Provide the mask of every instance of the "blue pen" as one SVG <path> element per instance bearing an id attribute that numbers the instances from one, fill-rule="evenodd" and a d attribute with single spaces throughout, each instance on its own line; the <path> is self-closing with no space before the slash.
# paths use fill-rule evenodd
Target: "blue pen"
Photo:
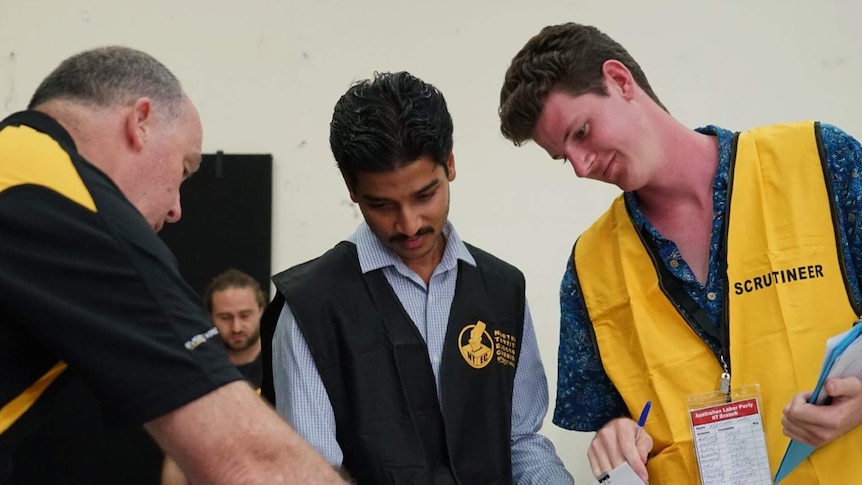
<path id="1" fill-rule="evenodd" d="M 636 436 L 636 441 L 639 436 L 640 432 L 643 428 L 646 422 L 649 412 L 651 408 L 651 401 L 647 401 L 642 411 L 638 420 L 638 430 Z"/>

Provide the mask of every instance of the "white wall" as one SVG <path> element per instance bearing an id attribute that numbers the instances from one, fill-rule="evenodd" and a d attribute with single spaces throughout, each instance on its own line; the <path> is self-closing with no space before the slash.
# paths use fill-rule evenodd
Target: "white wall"
<path id="1" fill-rule="evenodd" d="M 0 0 L 0 116 L 22 109 L 38 83 L 62 59 L 80 50 L 104 44 L 125 44 L 154 54 L 179 76 L 201 112 L 205 130 L 204 151 L 273 153 L 275 159 L 273 271 L 314 257 L 351 232 L 361 217 L 348 198 L 328 148 L 328 124 L 333 104 L 354 79 L 366 78 L 375 70 L 408 70 L 439 87 L 447 97 L 454 119 L 458 177 L 452 187 L 452 218 L 464 238 L 518 265 L 527 275 L 528 292 L 553 397 L 556 378 L 559 282 L 572 241 L 608 204 L 617 191 L 594 182 L 577 180 L 570 168 L 549 159 L 534 145 L 517 149 L 499 135 L 496 111 L 501 79 L 510 59 L 527 39 L 547 24 L 574 21 L 596 25 L 626 46 L 641 64 L 661 99 L 683 122 L 693 127 L 711 122 L 734 130 L 777 121 L 820 118 L 862 136 L 862 119 L 855 114 L 862 96 L 857 92 L 862 71 L 862 30 L 858 26 L 862 4 L 852 0 L 789 1 L 725 0 L 706 2 L 664 0 L 619 2 L 588 0 L 483 0 L 395 1 L 275 0 L 211 1 L 153 0 L 132 3 L 113 0 Z M 560 430 L 548 422 L 545 430 L 580 483 L 586 483 L 590 475 L 584 452 L 591 435 Z"/>

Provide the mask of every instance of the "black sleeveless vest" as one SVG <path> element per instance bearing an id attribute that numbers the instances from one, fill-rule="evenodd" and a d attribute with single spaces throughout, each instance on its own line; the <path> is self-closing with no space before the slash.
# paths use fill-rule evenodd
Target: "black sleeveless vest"
<path id="1" fill-rule="evenodd" d="M 278 292 L 262 322 L 264 376 L 263 395 L 274 402 L 271 367 L 271 345 L 277 319 L 286 300 L 307 342 L 334 410 L 337 440 L 344 454 L 344 466 L 359 484 L 391 485 L 511 484 L 511 417 L 513 382 L 519 354 L 524 318 L 524 277 L 516 268 L 481 250 L 468 246 L 478 265 L 474 267 L 459 260 L 458 277 L 440 366 L 442 405 L 439 401 L 426 344 L 381 271 L 361 272 L 355 245 L 344 241 L 320 257 L 272 277 Z"/>

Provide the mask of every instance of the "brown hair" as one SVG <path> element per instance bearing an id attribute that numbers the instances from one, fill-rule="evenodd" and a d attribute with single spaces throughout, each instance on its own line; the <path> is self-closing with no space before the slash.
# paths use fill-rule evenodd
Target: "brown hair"
<path id="1" fill-rule="evenodd" d="M 607 60 L 617 60 L 627 67 L 637 84 L 663 109 L 667 111 L 653 91 L 639 65 L 621 45 L 595 27 L 572 23 L 544 27 L 538 34 L 531 38 L 513 59 L 506 73 L 500 96 L 499 114 L 501 122 L 501 131 L 505 137 L 519 146 L 532 137 L 547 96 L 554 90 L 561 90 L 574 96 L 590 93 L 607 96 L 607 90 L 603 80 L 602 67 Z"/>
<path id="2" fill-rule="evenodd" d="M 259 307 L 263 308 L 266 304 L 266 299 L 258 281 L 249 275 L 237 269 L 228 269 L 215 277 L 206 288 L 204 294 L 204 301 L 208 311 L 212 312 L 212 302 L 214 293 L 231 288 L 247 288 L 252 290 L 254 294 Z"/>

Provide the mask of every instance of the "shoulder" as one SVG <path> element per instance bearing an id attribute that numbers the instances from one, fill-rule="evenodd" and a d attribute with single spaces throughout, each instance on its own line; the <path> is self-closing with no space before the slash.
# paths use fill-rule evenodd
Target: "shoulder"
<path id="1" fill-rule="evenodd" d="M 276 276 L 283 275 L 294 275 L 313 272 L 313 271 L 327 268 L 331 266 L 337 266 L 347 261 L 355 260 L 357 255 L 355 243 L 343 241 L 338 244 L 321 255 L 317 257 L 291 267 L 277 274 Z"/>
<path id="2" fill-rule="evenodd" d="M 466 248 L 476 261 L 477 266 L 484 271 L 491 271 L 504 273 L 522 280 L 524 279 L 523 273 L 517 267 L 490 253 L 465 242 Z"/>
<path id="3" fill-rule="evenodd" d="M 517 270 L 515 266 L 496 256 L 482 249 L 465 242 L 464 244 L 471 255 L 477 260 L 477 265 L 481 261 L 490 264 L 501 265 L 501 266 Z"/>
<path id="4" fill-rule="evenodd" d="M 323 255 L 290 268 L 274 275 L 271 280 L 280 290 L 284 291 L 289 288 L 298 286 L 305 287 L 310 285 L 314 286 L 327 285 L 334 281 L 338 281 L 348 274 L 360 271 L 356 247 L 354 243 L 342 241 Z"/>
<path id="5" fill-rule="evenodd" d="M 840 128 L 828 123 L 820 123 L 820 136 L 825 149 L 839 149 L 843 147 L 851 147 L 855 149 L 859 149 L 859 142 L 852 136 Z"/>
<path id="6" fill-rule="evenodd" d="M 622 193 L 613 200 L 608 208 L 578 237 L 573 247 L 573 254 L 575 250 L 581 252 L 587 250 L 602 250 L 606 247 L 607 239 L 623 221 L 628 224 L 641 224 L 645 219 L 634 198 L 633 193 Z M 632 198 L 631 211 L 631 216 L 629 216 L 626 200 L 627 196 Z"/>

